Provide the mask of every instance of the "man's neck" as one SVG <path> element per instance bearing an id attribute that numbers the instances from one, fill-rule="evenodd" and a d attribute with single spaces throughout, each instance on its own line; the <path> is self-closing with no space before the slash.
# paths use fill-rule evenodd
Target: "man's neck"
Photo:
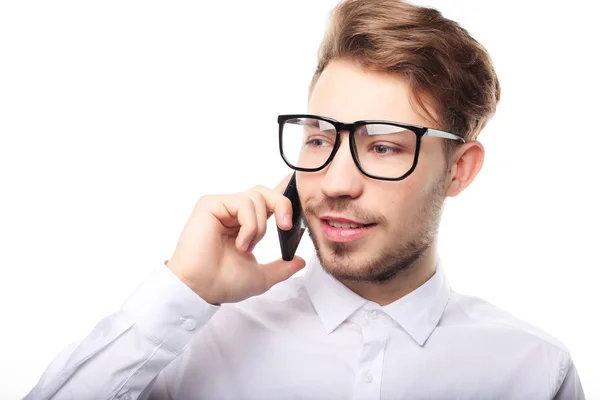
<path id="1" fill-rule="evenodd" d="M 342 281 L 343 284 L 360 296 L 383 306 L 390 304 L 406 295 L 419 287 L 429 280 L 434 274 L 436 270 L 437 254 L 436 246 L 432 245 L 423 255 L 420 259 L 415 262 L 411 267 L 401 272 L 391 280 L 382 284 L 370 282 Z"/>

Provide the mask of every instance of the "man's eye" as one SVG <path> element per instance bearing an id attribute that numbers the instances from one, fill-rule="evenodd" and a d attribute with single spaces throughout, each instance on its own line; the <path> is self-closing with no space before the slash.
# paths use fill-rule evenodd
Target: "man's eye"
<path id="1" fill-rule="evenodd" d="M 321 138 L 310 138 L 306 141 L 306 145 L 307 144 L 314 147 L 323 147 L 328 145 L 329 143 L 325 140 Z"/>
<path id="2" fill-rule="evenodd" d="M 383 145 L 375 145 L 374 147 L 373 145 L 373 150 L 375 153 L 383 155 L 396 154 L 400 152 L 401 151 L 397 148 L 392 147 Z"/>

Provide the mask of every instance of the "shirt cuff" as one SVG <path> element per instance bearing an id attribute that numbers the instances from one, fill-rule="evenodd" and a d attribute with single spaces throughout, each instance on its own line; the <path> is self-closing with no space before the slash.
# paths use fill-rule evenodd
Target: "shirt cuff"
<path id="1" fill-rule="evenodd" d="M 130 296 L 122 306 L 122 311 L 131 317 L 138 328 L 147 336 L 163 345 L 176 354 L 180 354 L 187 345 L 195 333 L 208 322 L 213 315 L 219 310 L 221 306 L 209 304 L 194 292 L 173 273 L 163 262 L 153 272 Z"/>

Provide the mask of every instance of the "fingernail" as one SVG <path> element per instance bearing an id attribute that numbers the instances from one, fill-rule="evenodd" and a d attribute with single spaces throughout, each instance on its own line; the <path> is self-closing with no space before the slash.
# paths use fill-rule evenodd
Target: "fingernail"
<path id="1" fill-rule="evenodd" d="M 291 216 L 289 214 L 285 214 L 283 220 L 284 225 L 287 226 L 291 226 L 292 224 L 291 220 Z"/>
<path id="2" fill-rule="evenodd" d="M 251 243 L 249 242 L 244 242 L 242 246 L 240 247 L 242 247 L 242 251 L 246 252 L 247 250 L 248 252 L 248 248 Z"/>

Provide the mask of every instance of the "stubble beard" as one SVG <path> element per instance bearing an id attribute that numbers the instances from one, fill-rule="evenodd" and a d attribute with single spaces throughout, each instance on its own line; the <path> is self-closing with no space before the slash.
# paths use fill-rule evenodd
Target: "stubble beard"
<path id="1" fill-rule="evenodd" d="M 415 265 L 431 247 L 435 242 L 437 235 L 445 197 L 445 188 L 443 176 L 420 201 L 421 206 L 417 209 L 407 225 L 394 227 L 388 234 L 399 238 L 395 241 L 390 241 L 380 248 L 374 244 L 372 252 L 378 253 L 360 257 L 355 256 L 357 252 L 353 243 L 320 243 L 306 219 L 305 224 L 308 228 L 309 235 L 315 247 L 317 258 L 325 271 L 340 281 L 370 282 L 383 284 L 393 279 L 399 274 Z M 328 210 L 342 210 L 344 205 L 350 206 L 347 199 L 342 200 L 330 198 L 325 201 Z M 383 226 L 377 226 L 376 229 L 383 229 Z M 404 222 L 393 222 L 400 225 Z"/>

